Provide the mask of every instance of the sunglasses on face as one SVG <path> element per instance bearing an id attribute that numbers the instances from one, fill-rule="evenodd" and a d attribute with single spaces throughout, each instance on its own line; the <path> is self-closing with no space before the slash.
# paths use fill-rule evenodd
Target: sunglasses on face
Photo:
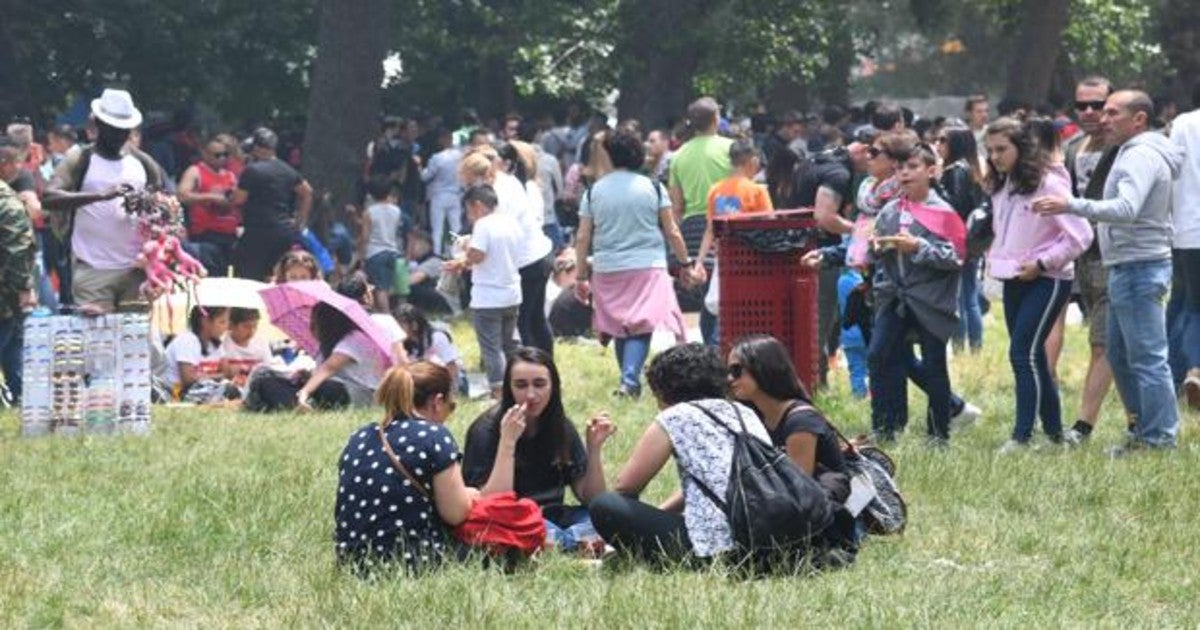
<path id="1" fill-rule="evenodd" d="M 1102 99 L 1095 101 L 1075 101 L 1075 110 L 1082 112 L 1089 110 L 1097 111 L 1098 112 L 1103 110 L 1105 103 Z"/>
<path id="2" fill-rule="evenodd" d="M 729 377 L 733 379 L 738 379 L 744 374 L 744 370 L 742 365 L 737 363 L 733 363 L 728 365 L 727 370 Z"/>
<path id="3" fill-rule="evenodd" d="M 867 148 L 867 154 L 871 159 L 876 158 L 880 156 L 883 152 L 880 148 L 872 146 Z"/>
<path id="4" fill-rule="evenodd" d="M 217 153 L 213 153 L 212 156 L 215 159 L 225 159 L 229 157 L 229 153 L 227 152 L 221 152 Z"/>

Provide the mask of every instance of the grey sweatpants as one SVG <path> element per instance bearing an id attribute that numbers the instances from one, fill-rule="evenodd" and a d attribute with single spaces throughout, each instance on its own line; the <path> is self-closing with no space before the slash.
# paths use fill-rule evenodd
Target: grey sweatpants
<path id="1" fill-rule="evenodd" d="M 517 343 L 514 338 L 518 314 L 518 306 L 500 308 L 486 308 L 472 309 L 472 322 L 477 338 L 484 367 L 490 387 L 502 387 L 507 357 L 517 347 Z"/>

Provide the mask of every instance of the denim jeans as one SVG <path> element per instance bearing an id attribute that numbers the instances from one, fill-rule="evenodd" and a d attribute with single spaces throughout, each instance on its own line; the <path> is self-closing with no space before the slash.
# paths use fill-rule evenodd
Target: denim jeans
<path id="1" fill-rule="evenodd" d="M 641 388 L 640 378 L 643 366 L 649 353 L 652 334 L 646 334 L 622 338 L 616 338 L 614 342 L 617 361 L 621 372 L 620 383 L 630 390 L 640 392 Z"/>
<path id="2" fill-rule="evenodd" d="M 936 337 L 921 325 L 911 311 L 902 316 L 892 307 L 877 310 L 868 356 L 873 430 L 890 438 L 907 424 L 908 409 L 906 384 L 912 370 L 910 332 L 914 333 L 920 346 L 923 387 L 929 397 L 929 412 L 927 416 L 927 429 L 930 436 L 944 440 L 949 439 L 949 423 L 951 412 L 951 397 L 950 382 L 946 364 L 945 340 Z"/>
<path id="3" fill-rule="evenodd" d="M 489 385 L 494 388 L 502 386 L 504 378 L 507 356 L 518 347 L 514 337 L 518 314 L 518 306 L 501 308 L 478 308 L 472 310 L 472 321 Z"/>
<path id="4" fill-rule="evenodd" d="M 1171 296 L 1167 306 L 1166 318 L 1169 337 L 1170 361 L 1174 384 L 1180 385 L 1190 369 L 1200 367 L 1200 249 L 1173 250 L 1173 276 Z"/>
<path id="5" fill-rule="evenodd" d="M 1032 437 L 1035 417 L 1040 415 L 1046 435 L 1056 441 L 1062 437 L 1061 404 L 1058 389 L 1050 372 L 1045 346 L 1046 339 L 1070 296 L 1072 281 L 1042 277 L 1029 282 L 1016 280 L 1005 280 L 1003 290 L 1004 314 L 1010 338 L 1009 357 L 1016 386 L 1016 420 L 1011 439 L 1024 443 Z"/>
<path id="6" fill-rule="evenodd" d="M 864 346 L 843 346 L 843 352 L 848 366 L 851 390 L 855 398 L 864 398 L 867 394 L 868 373 L 867 350 Z"/>
<path id="7" fill-rule="evenodd" d="M 1170 260 L 1120 263 L 1109 268 L 1109 310 L 1107 355 L 1113 371 L 1115 382 L 1127 412 L 1136 418 L 1134 439 L 1153 447 L 1171 447 L 1175 445 L 1179 418 L 1168 358 L 1165 304 L 1170 289 L 1172 270 Z"/>
<path id="8" fill-rule="evenodd" d="M 703 344 L 707 346 L 714 347 L 718 346 L 720 342 L 718 324 L 718 317 L 710 312 L 702 305 L 700 311 L 699 325 Z"/>
<path id="9" fill-rule="evenodd" d="M 954 338 L 955 343 L 961 345 L 966 342 L 971 350 L 978 350 L 982 348 L 983 340 L 983 329 L 982 314 L 979 298 L 980 289 L 979 276 L 980 259 L 976 258 L 968 258 L 963 266 L 960 281 L 959 308 L 959 328 Z"/>
<path id="10" fill-rule="evenodd" d="M 904 363 L 907 367 L 908 373 L 908 379 L 928 396 L 930 384 L 929 379 L 930 373 L 926 368 L 924 361 L 917 357 L 910 345 L 905 344 L 904 353 Z M 966 403 L 962 398 L 951 390 L 950 397 L 950 414 L 951 418 L 958 415 L 965 409 Z M 908 422 L 906 416 L 900 427 L 902 431 Z M 927 412 L 927 423 L 932 421 L 929 412 Z"/>
<path id="11" fill-rule="evenodd" d="M 22 361 L 23 355 L 24 316 L 17 316 L 0 319 L 0 368 L 3 372 L 6 385 L 13 397 L 14 402 L 19 401 L 22 395 L 23 365 Z"/>
<path id="12" fill-rule="evenodd" d="M 589 516 L 588 508 L 580 506 L 567 507 L 559 505 L 560 509 L 555 511 L 554 518 L 544 514 L 544 521 L 547 532 L 547 538 L 563 551 L 574 551 L 579 545 L 600 538 Z"/>

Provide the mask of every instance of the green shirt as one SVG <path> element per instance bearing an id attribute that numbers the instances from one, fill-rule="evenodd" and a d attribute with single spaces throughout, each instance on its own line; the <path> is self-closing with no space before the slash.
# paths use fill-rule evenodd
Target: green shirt
<path id="1" fill-rule="evenodd" d="M 669 183 L 671 187 L 680 187 L 684 196 L 684 216 L 705 215 L 707 208 L 707 197 L 712 186 L 732 173 L 729 152 L 733 139 L 716 136 L 698 136 L 684 144 L 672 158 Z"/>
<path id="2" fill-rule="evenodd" d="M 7 184 L 0 180 L 0 319 L 7 319 L 20 314 L 19 294 L 23 291 L 31 290 L 33 286 L 31 271 L 33 267 L 35 251 L 34 236 L 24 204 Z"/>

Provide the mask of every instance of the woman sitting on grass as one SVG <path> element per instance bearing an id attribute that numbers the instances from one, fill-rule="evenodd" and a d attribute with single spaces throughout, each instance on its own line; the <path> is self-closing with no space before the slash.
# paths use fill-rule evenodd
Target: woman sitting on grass
<path id="1" fill-rule="evenodd" d="M 520 347 L 511 355 L 504 374 L 501 402 L 482 414 L 473 422 L 466 436 L 464 475 L 468 484 L 479 488 L 486 494 L 511 490 L 538 503 L 547 522 L 549 537 L 565 548 L 571 548 L 574 542 L 592 533 L 586 507 L 568 507 L 563 504 L 567 485 L 583 506 L 607 489 L 601 455 L 602 445 L 617 429 L 605 414 L 593 418 L 588 426 L 586 447 L 564 411 L 558 370 L 549 354 L 538 348 Z M 502 427 L 509 422 L 519 422 L 524 430 L 515 445 L 506 446 L 502 439 Z"/>
<path id="2" fill-rule="evenodd" d="M 418 308 L 410 304 L 402 304 L 397 309 L 395 318 L 406 335 L 403 344 L 408 357 L 413 360 L 425 360 L 444 366 L 449 371 L 452 381 L 457 384 L 465 383 L 465 371 L 461 354 L 454 344 L 449 332 L 430 323 L 425 314 Z"/>
<path id="3" fill-rule="evenodd" d="M 771 439 L 762 423 L 754 421 L 754 412 L 740 403 L 725 400 L 726 370 L 715 350 L 694 342 L 672 348 L 656 356 L 647 370 L 647 379 L 660 410 L 655 422 L 648 426 L 618 476 L 615 490 L 596 497 L 589 506 L 593 523 L 604 540 L 621 551 L 649 560 L 685 560 L 690 554 L 707 559 L 734 548 L 727 514 L 705 494 L 700 482 L 718 497 L 726 494 L 732 463 L 734 435 L 745 430 L 767 444 Z M 655 508 L 636 499 L 673 456 L 683 488 Z"/>
<path id="4" fill-rule="evenodd" d="M 338 561 L 364 571 L 374 565 L 399 561 L 412 574 L 431 569 L 447 559 L 457 557 L 457 544 L 448 538 L 445 531 L 464 522 L 471 506 L 480 493 L 464 484 L 460 463 L 461 456 L 452 434 L 441 424 L 453 409 L 441 403 L 452 402 L 448 389 L 434 393 L 449 383 L 445 377 L 438 386 L 437 366 L 418 364 L 412 372 L 400 366 L 389 371 L 377 391 L 377 402 L 385 408 L 381 421 L 361 427 L 350 436 L 339 461 L 339 482 L 335 505 L 335 548 Z M 501 442 L 511 449 L 520 429 L 512 420 L 500 428 Z"/>

